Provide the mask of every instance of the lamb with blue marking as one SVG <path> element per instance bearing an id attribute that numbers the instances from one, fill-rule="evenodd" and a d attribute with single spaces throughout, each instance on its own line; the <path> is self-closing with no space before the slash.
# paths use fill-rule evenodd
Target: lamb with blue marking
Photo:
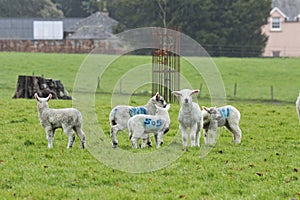
<path id="1" fill-rule="evenodd" d="M 227 106 L 217 107 L 213 107 L 207 108 L 204 106 L 202 106 L 203 125 L 204 133 L 204 142 L 207 144 L 215 144 L 215 140 L 217 129 L 217 127 L 226 127 L 233 135 L 233 142 L 236 143 L 240 143 L 241 141 L 242 136 L 242 132 L 239 126 L 240 118 L 240 112 L 235 107 L 230 105 L 225 105 Z"/>
<path id="2" fill-rule="evenodd" d="M 55 109 L 49 108 L 48 103 L 52 96 L 50 93 L 47 98 L 39 97 L 36 92 L 34 95 L 37 101 L 38 111 L 38 116 L 40 123 L 44 128 L 46 132 L 46 136 L 48 141 L 48 148 L 53 148 L 53 140 L 56 128 L 62 128 L 68 137 L 68 143 L 67 148 L 71 148 L 74 142 L 75 138 L 73 131 L 74 130 L 77 134 L 80 139 L 81 143 L 81 148 L 85 148 L 85 135 L 82 129 L 82 116 L 79 110 L 73 108 Z"/>
<path id="3" fill-rule="evenodd" d="M 140 114 L 155 115 L 156 109 L 157 111 L 156 105 L 160 107 L 165 107 L 167 104 L 163 97 L 158 93 L 156 93 L 148 102 L 146 105 L 137 107 L 133 107 L 128 105 L 120 105 L 113 108 L 110 113 L 109 119 L 111 128 L 110 131 L 110 135 L 112 142 L 112 144 L 113 148 L 117 148 L 118 144 L 118 142 L 117 135 L 119 131 L 123 131 L 128 128 L 127 127 L 127 123 L 130 118 L 136 115 Z M 151 140 L 149 138 L 148 145 L 152 146 Z"/>
<path id="4" fill-rule="evenodd" d="M 165 134 L 169 131 L 170 123 L 170 119 L 168 111 L 170 107 L 170 103 L 164 108 L 157 106 L 156 105 L 157 110 L 155 115 L 146 115 L 144 114 L 136 115 L 129 119 L 127 124 L 129 132 L 129 139 L 131 140 L 133 148 L 138 148 L 138 142 L 139 138 L 142 138 L 142 143 L 141 148 L 145 148 L 149 137 L 149 133 L 153 133 L 155 138 L 156 146 L 158 149 L 160 147 L 163 141 L 163 138 Z"/>
<path id="5" fill-rule="evenodd" d="M 180 125 L 179 127 L 181 130 L 182 134 L 183 150 L 188 150 L 188 130 L 190 130 L 190 135 L 191 147 L 198 146 L 199 148 L 200 144 L 200 133 L 202 129 L 203 125 L 203 120 L 201 111 L 199 106 L 197 103 L 193 102 L 192 96 L 195 94 L 199 93 L 199 90 L 196 90 L 184 89 L 180 91 L 173 91 L 172 94 L 176 95 L 178 98 L 181 105 L 179 113 L 178 120 Z"/>

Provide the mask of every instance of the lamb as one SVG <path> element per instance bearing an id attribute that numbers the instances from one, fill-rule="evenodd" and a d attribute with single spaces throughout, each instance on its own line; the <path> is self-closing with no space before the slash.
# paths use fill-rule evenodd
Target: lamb
<path id="1" fill-rule="evenodd" d="M 199 93 L 199 90 L 196 90 L 184 89 L 180 91 L 173 91 L 172 94 L 176 95 L 178 98 L 181 105 L 181 107 L 179 113 L 178 120 L 180 125 L 179 127 L 181 130 L 182 134 L 183 150 L 188 150 L 188 129 L 190 129 L 190 135 L 191 147 L 198 146 L 199 148 L 200 144 L 200 131 L 202 130 L 203 124 L 203 120 L 200 108 L 198 104 L 193 102 L 192 101 L 192 95 L 195 94 Z"/>
<path id="2" fill-rule="evenodd" d="M 142 114 L 131 117 L 128 121 L 129 139 L 131 140 L 133 148 L 138 148 L 138 139 L 142 137 L 142 143 L 141 148 L 145 148 L 146 146 L 146 141 L 147 141 L 149 137 L 149 133 L 154 133 L 155 140 L 156 144 L 156 147 L 159 148 L 160 147 L 163 140 L 163 136 L 169 131 L 170 123 L 170 118 L 168 113 L 169 107 L 170 109 L 170 104 L 169 104 L 164 108 L 163 108 L 156 106 L 157 107 L 157 111 L 155 115 L 148 115 Z"/>
<path id="3" fill-rule="evenodd" d="M 300 124 L 300 91 L 297 99 L 296 102 L 296 111 L 298 115 L 299 122 Z"/>
<path id="4" fill-rule="evenodd" d="M 205 129 L 204 140 L 205 144 L 214 144 L 215 138 L 217 131 L 218 126 L 218 122 L 222 117 L 220 111 L 219 113 L 216 107 L 207 108 L 204 106 L 202 106 L 202 110 L 204 110 L 207 112 L 202 111 L 203 115 L 205 127 L 206 129 Z M 208 122 L 210 124 L 205 124 Z"/>
<path id="5" fill-rule="evenodd" d="M 135 115 L 139 114 L 143 114 L 154 115 L 156 111 L 156 106 L 154 105 L 157 105 L 161 107 L 165 107 L 167 104 L 163 97 L 158 93 L 156 93 L 148 102 L 145 106 L 134 107 L 126 105 L 120 105 L 113 108 L 110 113 L 109 119 L 111 128 L 110 131 L 110 135 L 112 142 L 112 144 L 113 148 L 117 148 L 118 144 L 117 135 L 119 131 L 123 131 L 128 128 L 127 127 L 127 123 L 130 118 Z M 151 140 L 150 140 L 149 138 L 148 145 L 151 146 Z"/>
<path id="6" fill-rule="evenodd" d="M 239 126 L 240 116 L 240 112 L 234 107 L 230 105 L 225 105 L 227 106 L 207 108 L 204 105 L 202 108 L 202 113 L 204 124 L 203 122 L 204 136 L 204 142 L 207 144 L 213 144 L 215 143 L 215 139 L 216 131 L 217 127 L 221 127 L 225 126 L 233 135 L 234 143 L 240 143 L 241 141 L 242 136 L 242 132 Z M 211 130 L 210 134 L 207 133 L 210 128 Z M 213 115 L 214 120 L 212 120 L 212 116 L 210 115 Z"/>
<path id="7" fill-rule="evenodd" d="M 36 92 L 34 95 L 37 101 L 38 111 L 38 116 L 40 123 L 44 128 L 46 132 L 46 136 L 48 141 L 48 148 L 53 148 L 53 140 L 56 128 L 62 128 L 68 137 L 68 143 L 67 148 L 71 148 L 75 140 L 75 136 L 72 130 L 74 130 L 80 139 L 81 143 L 81 148 L 85 149 L 85 135 L 82 129 L 82 117 L 81 112 L 74 108 L 56 109 L 49 108 L 48 103 L 52 96 L 52 93 L 46 98 L 40 98 Z"/>

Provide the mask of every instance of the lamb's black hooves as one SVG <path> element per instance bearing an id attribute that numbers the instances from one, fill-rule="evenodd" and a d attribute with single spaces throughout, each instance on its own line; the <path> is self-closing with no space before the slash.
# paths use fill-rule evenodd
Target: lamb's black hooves
<path id="1" fill-rule="evenodd" d="M 153 146 L 151 142 L 147 142 L 148 147 L 153 147 Z"/>
<path id="2" fill-rule="evenodd" d="M 118 143 L 113 143 L 112 145 L 112 149 L 113 147 L 114 149 L 118 147 Z"/>

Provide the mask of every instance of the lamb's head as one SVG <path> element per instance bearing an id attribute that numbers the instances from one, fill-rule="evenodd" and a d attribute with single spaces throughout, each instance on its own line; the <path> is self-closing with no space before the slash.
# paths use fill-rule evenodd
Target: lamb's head
<path id="1" fill-rule="evenodd" d="M 159 107 L 163 107 L 163 108 L 167 106 L 167 103 L 163 97 L 157 92 L 150 100 L 153 104 L 159 106 Z"/>
<path id="2" fill-rule="evenodd" d="M 223 117 L 222 116 L 219 111 L 218 111 L 216 107 L 207 108 L 204 106 L 202 106 L 203 111 L 204 110 L 207 111 L 208 115 L 209 114 L 211 120 L 219 120 Z"/>
<path id="3" fill-rule="evenodd" d="M 174 91 L 171 93 L 178 97 L 179 101 L 180 101 L 181 105 L 185 105 L 192 104 L 192 95 L 195 94 L 199 93 L 200 90 L 192 90 L 188 89 L 184 89 L 180 91 Z"/>
<path id="4" fill-rule="evenodd" d="M 45 98 L 39 97 L 37 93 L 35 93 L 34 96 L 36 99 L 38 103 L 38 107 L 41 108 L 48 108 L 48 102 L 51 98 L 52 96 L 51 92 L 48 96 L 48 97 Z"/>

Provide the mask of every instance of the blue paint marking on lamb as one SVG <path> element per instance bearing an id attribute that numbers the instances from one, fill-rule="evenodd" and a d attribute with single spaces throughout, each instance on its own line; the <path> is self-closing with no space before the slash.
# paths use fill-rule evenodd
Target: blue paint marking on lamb
<path id="1" fill-rule="evenodd" d="M 218 110 L 223 118 L 227 118 L 225 119 L 229 118 L 230 112 L 230 108 L 227 107 L 227 108 L 218 109 Z"/>
<path id="2" fill-rule="evenodd" d="M 144 126 L 160 129 L 162 125 L 162 121 L 161 119 L 153 120 L 149 118 L 145 118 L 144 121 Z"/>
<path id="3" fill-rule="evenodd" d="M 147 111 L 145 107 L 139 106 L 141 107 L 136 107 L 130 108 L 129 113 L 131 117 L 138 114 L 147 114 Z"/>

